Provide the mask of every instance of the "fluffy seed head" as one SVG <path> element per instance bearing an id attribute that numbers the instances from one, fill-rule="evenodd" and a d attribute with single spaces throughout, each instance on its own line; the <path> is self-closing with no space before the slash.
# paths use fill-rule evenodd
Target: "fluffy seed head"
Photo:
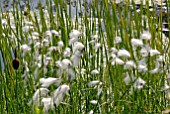
<path id="1" fill-rule="evenodd" d="M 76 38 L 82 35 L 81 32 L 80 32 L 77 30 L 71 30 L 73 31 L 69 34 L 70 38 Z"/>
<path id="2" fill-rule="evenodd" d="M 117 54 L 119 58 L 120 57 L 127 57 L 125 58 L 130 57 L 130 53 L 126 50 L 124 49 L 120 49 L 122 50 L 119 50 Z"/>
<path id="3" fill-rule="evenodd" d="M 139 39 L 132 38 L 131 41 L 132 46 L 134 47 L 143 46 L 143 41 Z"/>
<path id="4" fill-rule="evenodd" d="M 149 31 L 145 31 L 141 34 L 140 38 L 144 40 L 150 40 L 151 39 L 151 35 Z"/>

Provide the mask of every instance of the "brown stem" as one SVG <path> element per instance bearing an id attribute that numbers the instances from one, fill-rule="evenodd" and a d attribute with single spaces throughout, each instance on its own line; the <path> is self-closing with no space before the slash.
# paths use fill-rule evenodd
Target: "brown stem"
<path id="1" fill-rule="evenodd" d="M 17 58 L 17 52 L 16 47 L 14 53 L 15 58 Z"/>

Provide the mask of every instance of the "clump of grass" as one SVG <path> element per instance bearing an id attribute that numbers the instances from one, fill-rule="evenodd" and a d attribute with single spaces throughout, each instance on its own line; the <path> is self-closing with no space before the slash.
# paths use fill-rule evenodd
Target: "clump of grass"
<path id="1" fill-rule="evenodd" d="M 0 58 L 0 87 L 1 87 L 0 98 L 1 103 L 0 107 L 1 113 L 76 113 L 159 113 L 167 111 L 169 102 L 169 49 L 168 29 L 165 34 L 163 25 L 170 25 L 165 23 L 169 23 L 169 14 L 165 11 L 163 15 L 163 6 L 153 1 L 137 4 L 137 1 L 126 1 L 118 3 L 114 1 L 103 0 L 100 2 L 94 2 L 88 3 L 84 0 L 78 0 L 75 6 L 73 2 L 63 2 L 63 0 L 49 1 L 45 7 L 39 4 L 36 9 L 30 10 L 29 3 L 23 12 L 14 7 L 19 5 L 16 2 L 10 12 L 4 12 L 0 14 Z M 17 48 L 17 60 L 20 60 L 20 68 L 13 68 L 12 63 L 16 56 L 14 58 L 14 49 Z M 165 5 L 168 12 L 169 3 L 166 1 Z"/>

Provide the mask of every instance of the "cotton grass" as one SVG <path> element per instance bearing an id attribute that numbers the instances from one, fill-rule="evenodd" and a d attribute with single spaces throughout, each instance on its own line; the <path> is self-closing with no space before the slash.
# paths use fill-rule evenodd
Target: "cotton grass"
<path id="1" fill-rule="evenodd" d="M 168 24 L 168 12 L 162 11 L 169 7 L 169 3 L 161 2 L 164 7 L 160 7 L 160 1 L 152 2 L 149 1 L 139 5 L 139 1 L 103 1 L 86 1 L 82 0 L 78 2 L 76 0 L 63 2 L 62 0 L 56 1 L 51 0 L 44 5 L 38 4 L 36 8 L 31 10 L 26 7 L 27 15 L 23 15 L 25 11 L 18 10 L 14 7 L 8 12 L 4 12 L 0 14 L 0 32 L 1 36 L 0 43 L 0 64 L 0 69 L 1 101 L 1 113 L 50 113 L 95 113 L 159 113 L 168 108 L 169 100 L 169 36 L 167 28 Z M 17 48 L 17 57 L 20 61 L 20 67 L 16 70 L 13 69 L 12 62 L 14 58 L 13 53 L 13 48 Z"/>

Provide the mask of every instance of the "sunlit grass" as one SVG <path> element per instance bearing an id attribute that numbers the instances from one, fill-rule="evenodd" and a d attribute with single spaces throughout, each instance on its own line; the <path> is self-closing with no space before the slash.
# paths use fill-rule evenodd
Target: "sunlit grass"
<path id="1" fill-rule="evenodd" d="M 38 114 L 45 113 L 68 113 L 72 114 L 85 113 L 100 113 L 104 114 L 111 113 L 118 113 L 122 114 L 133 113 L 160 113 L 168 111 L 170 95 L 169 90 L 169 38 L 169 14 L 167 13 L 169 8 L 169 1 L 165 2 L 164 8 L 153 1 L 144 3 L 139 7 L 136 2 L 127 1 L 119 3 L 111 2 L 107 0 L 102 0 L 102 2 L 93 2 L 89 4 L 82 0 L 78 1 L 84 5 L 78 6 L 70 1 L 70 6 L 61 0 L 55 0 L 47 3 L 45 7 L 39 4 L 36 10 L 30 10 L 29 4 L 23 12 L 17 9 L 14 4 L 12 9 L 9 12 L 5 11 L 0 14 L 0 94 L 0 113 L 14 113 L 18 114 L 23 113 L 34 113 Z M 17 58 L 20 62 L 19 68 L 15 70 L 12 63 Z M 168 30 L 163 31 L 165 25 Z M 14 54 L 16 48 L 17 53 Z M 71 7 L 73 4 L 76 7 Z M 167 8 L 165 12 L 162 11 Z"/>

